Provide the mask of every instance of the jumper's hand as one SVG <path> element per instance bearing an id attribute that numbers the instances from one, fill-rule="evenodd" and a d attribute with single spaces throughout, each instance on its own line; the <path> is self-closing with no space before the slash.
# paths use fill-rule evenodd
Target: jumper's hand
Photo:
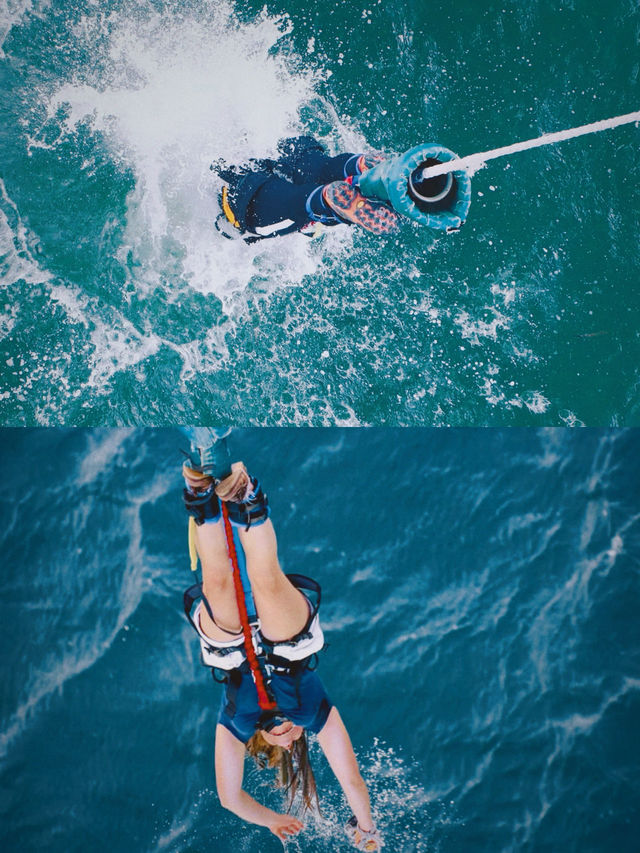
<path id="1" fill-rule="evenodd" d="M 242 502 L 246 497 L 248 488 L 250 488 L 250 479 L 245 466 L 243 462 L 234 462 L 231 466 L 231 473 L 216 485 L 216 493 L 221 500 L 236 502 Z"/>
<path id="2" fill-rule="evenodd" d="M 362 830 L 359 825 L 355 816 L 352 816 L 345 826 L 345 831 L 353 846 L 366 853 L 375 853 L 383 847 L 384 843 L 378 830 L 374 827 L 369 831 Z"/>
<path id="3" fill-rule="evenodd" d="M 204 494 L 212 489 L 214 481 L 210 475 L 204 474 L 188 462 L 183 463 L 182 473 L 185 481 L 186 487 L 194 494 Z"/>
<path id="4" fill-rule="evenodd" d="M 286 841 L 288 836 L 297 834 L 304 826 L 300 820 L 289 814 L 276 814 L 272 821 L 267 828 L 282 841 Z"/>
<path id="5" fill-rule="evenodd" d="M 234 462 L 231 466 L 231 473 L 220 482 L 209 474 L 203 473 L 200 469 L 189 462 L 184 462 L 182 471 L 186 486 L 195 494 L 203 494 L 209 491 L 214 487 L 216 492 L 221 499 L 228 500 L 241 501 L 247 489 L 249 478 L 243 462 Z"/>

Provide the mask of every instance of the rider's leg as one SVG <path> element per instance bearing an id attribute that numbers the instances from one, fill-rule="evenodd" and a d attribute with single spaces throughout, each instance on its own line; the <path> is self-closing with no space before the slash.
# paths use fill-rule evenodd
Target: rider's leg
<path id="1" fill-rule="evenodd" d="M 328 218 L 335 221 L 332 210 L 324 203 L 321 188 L 334 182 L 360 174 L 382 159 L 384 155 L 343 154 L 330 158 L 318 143 L 313 144 L 311 139 L 308 146 L 301 146 L 299 150 L 280 161 L 279 172 L 287 176 L 288 180 L 275 173 L 261 184 L 253 196 L 247 210 L 246 220 L 248 229 L 254 233 L 263 234 L 267 228 L 271 234 L 295 224 L 300 229 L 310 220 L 324 221 Z"/>
<path id="2" fill-rule="evenodd" d="M 268 519 L 261 524 L 239 529 L 240 540 L 244 551 L 256 609 L 259 615 L 262 635 L 270 641 L 281 641 L 291 639 L 303 630 L 309 619 L 310 612 L 308 600 L 299 590 L 295 588 L 282 571 L 278 560 L 276 534 L 271 520 Z"/>
<path id="3" fill-rule="evenodd" d="M 308 600 L 285 576 L 278 561 L 276 536 L 272 522 L 266 516 L 266 499 L 258 489 L 264 511 L 263 517 L 245 529 L 247 508 L 252 518 L 260 514 L 261 504 L 252 503 L 252 484 L 243 466 L 233 465 L 234 472 L 219 484 L 216 490 L 225 497 L 232 498 L 227 504 L 231 519 L 242 519 L 241 525 L 237 525 L 241 546 L 244 552 L 256 610 L 260 619 L 261 630 L 266 639 L 277 641 L 289 640 L 301 632 L 309 620 L 310 610 Z M 213 613 L 214 621 L 203 607 L 200 611 L 200 624 L 205 634 L 215 641 L 226 642 L 233 639 L 231 632 L 241 632 L 241 623 L 237 606 L 231 566 L 223 521 L 209 507 L 206 520 L 195 526 L 195 545 L 202 565 L 203 591 Z M 210 500 L 214 503 L 219 499 L 213 494 Z M 190 473 L 186 482 L 193 481 Z M 185 467 L 185 472 L 193 470 Z"/>
<path id="4" fill-rule="evenodd" d="M 242 630 L 228 554 L 225 533 L 222 520 L 208 521 L 195 527 L 194 535 L 196 548 L 201 562 L 203 583 L 203 593 L 210 606 L 215 621 L 212 620 L 206 608 L 200 608 L 200 627 L 207 636 L 218 642 L 226 643 L 234 639 L 234 635 L 242 637 Z"/>
<path id="5" fill-rule="evenodd" d="M 280 230 L 286 230 L 294 225 L 299 228 L 305 225 L 310 219 L 306 207 L 306 201 L 309 195 L 315 188 L 316 184 L 294 184 L 273 174 L 260 187 L 252 198 L 247 210 L 246 220 L 248 229 L 252 232 L 263 236 L 269 233 L 276 233 Z"/>
<path id="6" fill-rule="evenodd" d="M 241 629 L 224 523 L 220 516 L 220 502 L 225 501 L 229 517 L 237 528 L 244 553 L 254 601 L 265 638 L 274 641 L 289 640 L 301 632 L 309 620 L 310 610 L 308 600 L 285 576 L 278 561 L 276 536 L 269 514 L 267 500 L 256 479 L 250 478 L 242 462 L 231 465 L 225 436 L 193 433 L 191 444 L 191 455 L 183 467 L 186 485 L 185 502 L 189 511 L 195 518 L 195 545 L 202 564 L 204 594 L 211 607 L 214 619 L 202 608 L 201 613 L 201 628 L 210 638 L 217 641 L 229 641 L 229 632 Z"/>
<path id="7" fill-rule="evenodd" d="M 352 153 L 344 153 L 333 156 L 328 155 L 321 143 L 308 135 L 283 140 L 279 143 L 280 159 L 276 164 L 278 172 L 284 177 L 295 184 L 324 184 L 360 174 L 372 165 L 384 159 L 384 155 Z"/>

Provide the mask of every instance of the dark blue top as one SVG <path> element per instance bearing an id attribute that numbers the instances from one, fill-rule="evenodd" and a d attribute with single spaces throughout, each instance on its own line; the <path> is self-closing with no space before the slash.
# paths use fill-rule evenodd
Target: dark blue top
<path id="1" fill-rule="evenodd" d="M 280 712 L 295 724 L 301 726 L 308 731 L 318 733 L 325 724 L 332 706 L 331 702 L 317 673 L 306 668 L 297 676 L 273 675 L 270 685 Z M 225 685 L 217 721 L 227 728 L 233 735 L 245 744 L 255 732 L 255 725 L 263 713 L 259 706 L 256 688 L 251 675 L 247 673 L 243 675 L 235 697 L 236 712 L 232 719 L 225 713 L 228 697 L 229 686 Z"/>

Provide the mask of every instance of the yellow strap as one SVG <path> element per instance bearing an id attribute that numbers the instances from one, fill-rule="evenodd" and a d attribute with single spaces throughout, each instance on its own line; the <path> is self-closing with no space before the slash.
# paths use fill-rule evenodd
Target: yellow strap
<path id="1" fill-rule="evenodd" d="M 222 208 L 226 218 L 235 228 L 240 228 L 240 224 L 236 218 L 230 206 L 228 199 L 228 187 L 223 186 L 222 193 Z"/>
<path id="2" fill-rule="evenodd" d="M 192 571 L 197 571 L 198 563 L 198 557 L 195 542 L 195 528 L 196 526 L 194 517 L 190 515 L 188 525 L 188 543 L 191 566 Z"/>

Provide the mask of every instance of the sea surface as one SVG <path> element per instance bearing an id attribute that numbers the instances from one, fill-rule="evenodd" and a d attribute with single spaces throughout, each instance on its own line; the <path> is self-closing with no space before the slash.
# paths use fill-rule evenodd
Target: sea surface
<path id="1" fill-rule="evenodd" d="M 640 432 L 632 430 L 534 430 L 254 429 L 233 432 L 232 450 L 259 476 L 269 495 L 283 568 L 312 575 L 323 585 L 322 617 L 328 643 L 318 670 L 350 730 L 388 851 L 403 853 L 637 853 L 640 834 L 640 636 L 638 631 L 640 552 Z M 8 487 L 0 495 L 0 664 L 0 849 L 5 853 L 277 853 L 283 846 L 266 830 L 244 824 L 217 803 L 213 770 L 214 727 L 220 690 L 199 662 L 197 640 L 181 611 L 181 592 L 190 582 L 185 519 L 181 505 L 180 449 L 188 445 L 179 430 L 18 430 L 1 431 L 0 461 Z M 349 851 L 342 827 L 350 813 L 316 743 L 311 750 L 324 813 L 285 849 L 299 853 Z M 267 773 L 246 767 L 248 791 L 276 808 L 280 801 Z"/>
<path id="2" fill-rule="evenodd" d="M 214 229 L 220 183 L 208 167 L 220 157 L 231 164 L 274 153 L 280 138 L 302 132 L 315 134 L 330 151 L 403 151 L 423 141 L 436 141 L 466 155 L 640 109 L 640 8 L 635 0 L 392 0 L 327 0 L 321 3 L 262 0 L 0 0 L 0 423 L 15 425 L 111 425 L 231 422 L 246 425 L 640 425 L 639 383 L 640 135 L 632 125 L 491 162 L 474 176 L 471 215 L 460 233 L 443 237 L 407 223 L 396 238 L 382 239 L 344 226 L 311 242 L 300 234 L 250 247 L 223 239 Z"/>

